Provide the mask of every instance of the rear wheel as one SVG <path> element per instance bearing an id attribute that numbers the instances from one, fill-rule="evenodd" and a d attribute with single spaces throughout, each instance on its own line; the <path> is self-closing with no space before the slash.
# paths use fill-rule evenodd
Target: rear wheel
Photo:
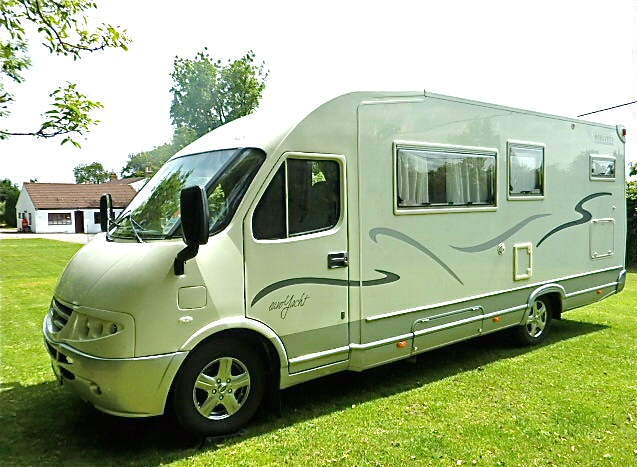
<path id="1" fill-rule="evenodd" d="M 204 343 L 189 356 L 176 377 L 173 395 L 173 410 L 180 424 L 189 431 L 204 435 L 222 435 L 232 433 L 243 427 L 255 414 L 262 400 L 266 383 L 266 375 L 261 355 L 250 346 L 235 339 L 221 338 Z"/>
<path id="2" fill-rule="evenodd" d="M 552 315 L 550 307 L 550 301 L 545 297 L 538 297 L 532 304 L 529 312 L 524 323 L 514 329 L 514 336 L 518 342 L 523 345 L 533 345 L 542 342 L 546 337 L 550 329 L 552 321 Z"/>

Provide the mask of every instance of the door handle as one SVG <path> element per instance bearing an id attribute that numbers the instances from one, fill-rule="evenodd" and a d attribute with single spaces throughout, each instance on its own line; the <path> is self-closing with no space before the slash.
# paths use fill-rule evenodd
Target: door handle
<path id="1" fill-rule="evenodd" d="M 327 265 L 328 269 L 331 269 L 343 267 L 348 267 L 348 252 L 338 252 L 336 253 L 329 253 L 327 257 Z"/>

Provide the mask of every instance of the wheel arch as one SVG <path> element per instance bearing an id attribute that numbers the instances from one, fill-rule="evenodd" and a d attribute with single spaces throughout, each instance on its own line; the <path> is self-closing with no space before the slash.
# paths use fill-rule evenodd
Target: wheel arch
<path id="1" fill-rule="evenodd" d="M 563 308 L 563 302 L 566 297 L 565 288 L 556 283 L 542 285 L 535 289 L 529 296 L 527 303 L 527 308 L 525 312 L 525 319 L 527 317 L 533 303 L 538 298 L 546 296 L 550 300 L 553 305 L 551 312 L 554 319 L 560 319 Z"/>
<path id="2" fill-rule="evenodd" d="M 203 342 L 215 337 L 231 334 L 247 336 L 257 340 L 265 345 L 268 351 L 272 351 L 277 358 L 280 368 L 287 368 L 288 362 L 287 352 L 279 336 L 270 328 L 264 324 L 258 321 L 246 318 L 238 317 L 219 320 L 209 324 L 200 329 L 185 341 L 179 349 L 181 351 L 192 351 Z"/>
<path id="3" fill-rule="evenodd" d="M 244 318 L 232 318 L 213 322 L 199 330 L 186 340 L 178 350 L 190 353 L 201 345 L 212 339 L 227 336 L 250 339 L 257 345 L 261 345 L 268 367 L 270 380 L 269 389 L 271 398 L 273 392 L 279 388 L 282 369 L 287 369 L 288 361 L 287 353 L 281 340 L 272 329 L 257 321 Z M 171 395 L 173 391 L 175 380 L 180 371 L 181 367 L 186 359 L 184 359 L 176 370 L 164 399 L 164 414 L 171 404 Z"/>

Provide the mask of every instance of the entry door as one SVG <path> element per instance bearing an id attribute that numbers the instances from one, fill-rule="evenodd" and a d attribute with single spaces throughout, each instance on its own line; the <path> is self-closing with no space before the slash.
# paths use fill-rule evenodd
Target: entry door
<path id="1" fill-rule="evenodd" d="M 84 218 L 83 211 L 75 211 L 74 213 L 75 229 L 75 233 L 84 233 Z"/>
<path id="2" fill-rule="evenodd" d="M 266 324 L 281 337 L 290 360 L 290 372 L 296 372 L 348 359 L 349 354 L 348 315 L 348 292 L 349 286 L 347 220 L 345 193 L 345 159 L 341 156 L 298 153 L 286 153 L 262 188 L 245 221 L 244 230 L 246 293 L 246 315 Z"/>

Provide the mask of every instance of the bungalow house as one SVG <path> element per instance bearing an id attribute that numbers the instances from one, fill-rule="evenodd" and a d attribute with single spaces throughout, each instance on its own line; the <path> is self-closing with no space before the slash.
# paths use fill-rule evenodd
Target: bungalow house
<path id="1" fill-rule="evenodd" d="M 22 219 L 26 218 L 33 233 L 95 233 L 100 232 L 100 220 L 99 203 L 101 195 L 105 193 L 111 193 L 113 200 L 113 206 L 116 215 L 128 205 L 146 180 L 141 178 L 114 180 L 101 184 L 34 183 L 24 183 L 16 204 L 17 224 L 19 230 L 22 226 Z"/>

